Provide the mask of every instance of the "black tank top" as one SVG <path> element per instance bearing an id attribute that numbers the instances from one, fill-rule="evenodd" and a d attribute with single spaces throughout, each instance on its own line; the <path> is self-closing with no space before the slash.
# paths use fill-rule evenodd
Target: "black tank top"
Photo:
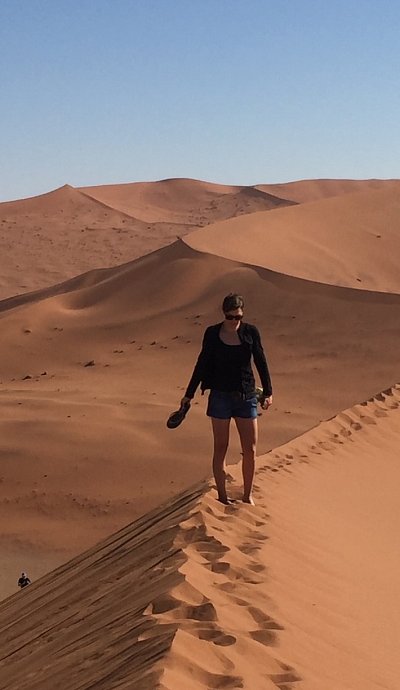
<path id="1" fill-rule="evenodd" d="M 213 389 L 226 392 L 241 391 L 241 368 L 248 361 L 249 356 L 245 347 L 242 343 L 235 345 L 228 345 L 218 338 L 218 343 L 214 355 L 214 361 L 215 383 Z"/>

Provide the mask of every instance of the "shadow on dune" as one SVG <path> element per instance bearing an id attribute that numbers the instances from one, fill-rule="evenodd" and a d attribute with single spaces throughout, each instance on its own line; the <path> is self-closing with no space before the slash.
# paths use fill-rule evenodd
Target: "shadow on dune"
<path id="1" fill-rule="evenodd" d="M 187 491 L 130 525 L 2 603 L 0 607 L 0 630 L 2 642 L 0 656 L 0 688 L 10 690 L 52 690 L 57 687 L 67 690 L 93 687 L 109 690 L 129 681 L 132 687 L 149 690 L 154 689 L 161 669 L 154 666 L 170 647 L 178 624 L 158 624 L 152 616 L 144 613 L 148 604 L 177 585 L 184 578 L 178 570 L 185 558 L 174 542 L 180 524 L 195 507 L 204 490 L 204 485 L 199 485 Z"/>

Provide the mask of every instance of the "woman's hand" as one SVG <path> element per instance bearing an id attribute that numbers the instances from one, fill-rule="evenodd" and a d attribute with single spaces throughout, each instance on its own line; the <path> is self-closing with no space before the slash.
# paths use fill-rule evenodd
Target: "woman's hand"
<path id="1" fill-rule="evenodd" d="M 268 397 L 264 399 L 264 400 L 261 404 L 262 409 L 267 410 L 272 404 L 273 399 L 272 395 Z"/>

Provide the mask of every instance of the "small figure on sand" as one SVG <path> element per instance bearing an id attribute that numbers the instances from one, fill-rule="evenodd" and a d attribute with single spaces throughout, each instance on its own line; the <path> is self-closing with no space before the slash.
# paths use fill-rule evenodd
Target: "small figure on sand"
<path id="1" fill-rule="evenodd" d="M 18 585 L 21 589 L 31 584 L 31 581 L 25 572 L 22 572 L 20 577 L 18 581 Z"/>
<path id="2" fill-rule="evenodd" d="M 211 418 L 214 442 L 213 469 L 219 501 L 228 505 L 233 501 L 228 498 L 226 489 L 225 457 L 228 448 L 230 421 L 233 416 L 237 427 L 242 448 L 243 502 L 254 505 L 252 494 L 255 464 L 257 437 L 257 402 L 266 411 L 272 403 L 272 389 L 269 371 L 259 332 L 256 326 L 243 322 L 244 310 L 244 301 L 242 295 L 231 293 L 224 298 L 222 306 L 224 320 L 207 328 L 204 334 L 202 348 L 184 396 L 181 401 L 181 407 L 189 405 L 200 382 L 202 395 L 206 389 L 210 389 L 206 414 Z M 251 365 L 252 355 L 262 384 L 262 396 L 257 396 L 254 376 Z"/>

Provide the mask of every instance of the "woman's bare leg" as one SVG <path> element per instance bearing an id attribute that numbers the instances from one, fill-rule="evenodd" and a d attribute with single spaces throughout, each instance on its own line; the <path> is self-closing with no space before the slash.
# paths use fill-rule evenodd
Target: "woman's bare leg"
<path id="1" fill-rule="evenodd" d="M 223 419 L 211 418 L 213 431 L 214 442 L 213 463 L 213 471 L 219 500 L 224 503 L 228 502 L 226 491 L 226 478 L 224 466 L 224 463 L 229 441 L 229 433 L 230 419 Z"/>
<path id="2" fill-rule="evenodd" d="M 239 434 L 242 448 L 243 458 L 242 462 L 243 484 L 244 488 L 243 493 L 243 502 L 254 504 L 252 496 L 252 491 L 255 467 L 256 448 L 258 435 L 257 419 L 236 417 L 235 420 Z"/>

